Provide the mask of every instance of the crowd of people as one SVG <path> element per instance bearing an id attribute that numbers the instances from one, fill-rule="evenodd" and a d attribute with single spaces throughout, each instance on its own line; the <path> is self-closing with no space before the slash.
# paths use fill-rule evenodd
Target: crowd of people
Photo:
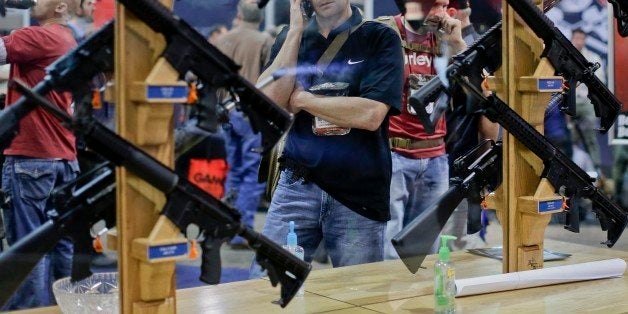
<path id="1" fill-rule="evenodd" d="M 267 179 L 271 197 L 262 233 L 278 243 L 284 244 L 290 220 L 309 263 L 322 248 L 334 267 L 399 258 L 391 244 L 391 238 L 438 199 L 449 187 L 449 170 L 454 160 L 485 139 L 499 140 L 500 128 L 480 114 L 465 111 L 465 97 L 453 97 L 445 115 L 436 122 L 435 132 L 426 132 L 408 98 L 437 74 L 437 62 L 463 51 L 479 37 L 470 20 L 471 8 L 468 0 L 406 0 L 400 14 L 366 21 L 360 9 L 346 0 L 290 0 L 290 23 L 265 33 L 259 30 L 265 16 L 255 0 L 240 0 L 232 27 L 217 25 L 206 34 L 208 41 L 241 66 L 240 74 L 253 83 L 265 79 L 280 69 L 297 69 L 295 75 L 287 75 L 262 88 L 262 92 L 280 106 L 294 115 L 294 123 L 269 162 L 262 162 L 260 134 L 254 132 L 247 116 L 235 109 L 228 113 L 228 122 L 213 132 L 197 127 L 200 115 L 184 116 L 177 138 L 177 171 L 214 196 L 240 210 L 244 225 L 251 227 L 266 185 L 260 178 L 260 171 L 271 173 Z M 20 122 L 20 132 L 2 154 L 7 157 L 2 170 L 2 190 L 7 201 L 2 203 L 7 243 L 11 245 L 45 222 L 55 210 L 48 198 L 53 188 L 73 179 L 80 172 L 74 135 L 42 109 L 36 109 Z M 30 14 L 40 25 L 20 29 L 0 39 L 0 63 L 11 65 L 9 78 L 18 78 L 33 86 L 44 77 L 46 67 L 93 32 L 92 21 L 95 0 L 39 0 Z M 591 106 L 584 85 L 575 89 L 576 118 L 570 118 L 555 110 L 547 113 L 546 133 L 555 144 L 576 160 L 576 150 L 584 149 L 592 161 L 592 170 L 604 181 Z M 34 270 L 4 309 L 13 309 L 53 304 L 50 286 L 52 281 L 70 274 L 72 247 L 69 239 L 63 239 Z M 465 201 L 458 207 L 444 230 L 458 237 L 455 247 L 459 249 L 481 246 L 483 242 L 478 233 L 467 235 L 467 208 L 480 205 Z M 619 148 L 615 172 L 618 194 L 627 187 L 628 152 Z M 215 105 L 230 100 L 229 94 L 206 87 L 199 89 L 198 100 Z M 73 109 L 71 94 L 52 91 L 46 98 L 71 115 Z M 573 44 L 591 61 L 600 62 L 599 57 L 585 49 L 585 32 L 576 29 L 572 35 Z M 236 249 L 247 249 L 246 240 L 236 237 L 229 244 Z M 10 107 L 20 96 L 9 87 L 6 102 Z M 250 274 L 251 278 L 262 276 L 264 272 L 253 261 Z M 202 86 L 193 75 L 188 75 L 191 85 Z M 312 12 L 302 10 L 305 2 L 311 3 Z M 184 135 L 195 135 L 195 140 L 183 142 Z M 605 72 L 601 68 L 597 73 L 603 81 Z M 628 205 L 628 198 L 624 194 L 623 205 Z"/>

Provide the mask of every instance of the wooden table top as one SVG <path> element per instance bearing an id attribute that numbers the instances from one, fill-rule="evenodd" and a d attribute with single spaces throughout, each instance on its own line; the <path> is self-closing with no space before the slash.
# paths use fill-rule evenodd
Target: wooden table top
<path id="1" fill-rule="evenodd" d="M 434 255 L 428 257 L 425 262 L 426 269 L 421 269 L 415 274 L 411 274 L 399 260 L 314 271 L 306 282 L 306 291 L 380 312 L 433 312 L 433 265 L 436 259 Z M 501 312 L 522 311 L 546 312 L 589 309 L 607 312 L 628 312 L 628 277 L 620 278 L 576 283 L 457 298 L 456 303 L 459 311 L 474 312 L 497 311 Z M 566 260 L 545 263 L 545 268 L 614 258 L 621 258 L 628 261 L 628 252 L 615 250 L 604 247 L 593 247 L 554 241 L 545 240 L 545 249 L 574 254 Z M 497 274 L 501 273 L 501 261 L 478 256 L 463 252 L 454 252 L 452 258 L 456 267 L 456 278 L 466 278 Z"/>
<path id="2" fill-rule="evenodd" d="M 312 271 L 305 284 L 305 297 L 293 299 L 284 310 L 271 302 L 279 298 L 279 288 L 271 286 L 268 280 L 260 279 L 187 289 L 177 290 L 177 308 L 179 313 L 314 313 L 318 312 L 343 313 L 396 312 L 433 313 L 433 264 L 437 256 L 429 256 L 424 263 L 427 269 L 421 269 L 415 274 L 411 274 L 400 261 L 389 261 L 345 267 Z M 574 283 L 456 298 L 457 311 L 466 313 L 479 312 L 531 312 L 538 313 L 588 311 L 611 313 L 628 312 L 628 277 Z M 628 261 L 628 252 L 599 247 L 593 247 L 556 241 L 546 240 L 545 249 L 574 254 L 564 261 L 545 262 L 545 268 L 613 258 L 621 258 Z M 457 279 L 497 274 L 501 273 L 501 261 L 462 252 L 454 252 L 451 259 L 455 263 Z M 58 308 L 54 307 L 31 311 L 31 313 L 41 313 L 58 312 Z"/>

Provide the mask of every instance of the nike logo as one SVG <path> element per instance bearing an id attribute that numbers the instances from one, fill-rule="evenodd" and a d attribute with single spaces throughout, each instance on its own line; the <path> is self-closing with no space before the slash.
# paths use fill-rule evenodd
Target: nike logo
<path id="1" fill-rule="evenodd" d="M 348 61 L 349 66 L 350 65 L 352 65 L 361 63 L 365 61 L 365 60 L 356 61 L 352 61 L 350 58 Z"/>

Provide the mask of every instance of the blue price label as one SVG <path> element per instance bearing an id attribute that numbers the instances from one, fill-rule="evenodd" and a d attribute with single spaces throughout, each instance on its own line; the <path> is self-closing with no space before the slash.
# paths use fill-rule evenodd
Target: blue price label
<path id="1" fill-rule="evenodd" d="M 148 252 L 148 260 L 166 258 L 171 257 L 184 256 L 188 254 L 188 247 L 187 243 L 180 243 L 178 244 L 165 245 L 157 246 L 153 246 L 149 247 Z"/>
<path id="2" fill-rule="evenodd" d="M 187 99 L 188 89 L 186 86 L 178 86 L 163 85 L 159 86 L 147 86 L 147 99 L 171 99 L 182 98 Z"/>
<path id="3" fill-rule="evenodd" d="M 538 204 L 538 212 L 540 213 L 554 211 L 563 209 L 562 208 L 562 199 L 557 199 L 559 200 L 541 201 Z"/>
<path id="4" fill-rule="evenodd" d="M 538 82 L 538 87 L 539 91 L 551 91 L 558 90 L 562 89 L 563 81 L 562 79 L 539 79 Z"/>

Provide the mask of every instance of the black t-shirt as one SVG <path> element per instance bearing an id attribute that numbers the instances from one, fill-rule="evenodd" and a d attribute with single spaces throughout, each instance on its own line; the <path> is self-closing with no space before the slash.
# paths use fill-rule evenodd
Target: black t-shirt
<path id="1" fill-rule="evenodd" d="M 307 169 L 309 179 L 334 198 L 359 214 L 373 220 L 386 221 L 390 219 L 389 205 L 391 173 L 392 165 L 387 135 L 388 127 L 388 117 L 383 121 L 379 129 L 372 131 L 353 128 L 347 135 L 329 136 L 317 136 L 312 131 L 313 115 L 303 111 L 296 115 L 294 123 L 287 138 L 283 156 Z M 298 81 L 306 91 L 314 85 L 326 82 L 343 82 L 349 84 L 347 96 L 366 98 L 384 103 L 392 107 L 389 113 L 398 114 L 401 103 L 401 95 L 403 84 L 403 62 L 399 37 L 392 29 L 380 23 L 366 22 L 352 33 L 322 76 L 314 74 L 304 74 L 297 77 Z M 317 21 L 313 18 L 304 31 L 298 57 L 298 67 L 303 69 L 312 68 L 336 36 L 346 30 L 362 22 L 362 16 L 354 6 L 352 17 L 329 34 L 328 38 L 324 38 L 318 31 Z M 279 35 L 271 53 L 270 65 L 277 55 L 286 38 L 287 28 Z"/>

